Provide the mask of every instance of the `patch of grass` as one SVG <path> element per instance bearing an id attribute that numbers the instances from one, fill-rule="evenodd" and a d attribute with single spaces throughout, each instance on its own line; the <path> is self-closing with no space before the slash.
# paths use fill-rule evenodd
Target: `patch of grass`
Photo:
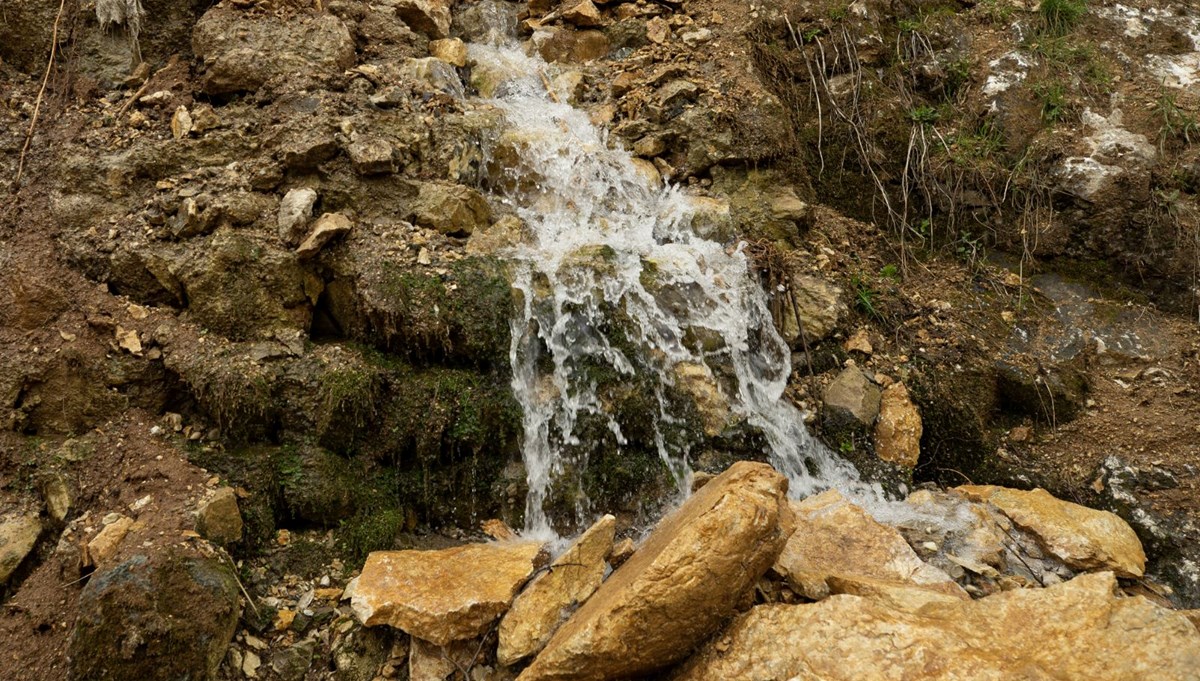
<path id="1" fill-rule="evenodd" d="M 1194 139 L 1200 137 L 1200 126 L 1195 115 L 1184 110 L 1178 106 L 1175 94 L 1163 90 L 1157 100 L 1155 106 L 1155 111 L 1161 122 L 1159 133 L 1160 148 L 1167 142 L 1172 140 L 1181 142 L 1186 145 L 1190 145 Z"/>
<path id="2" fill-rule="evenodd" d="M 878 320 L 882 320 L 882 316 L 876 306 L 876 300 L 879 294 L 878 291 L 874 290 L 866 280 L 858 275 L 854 275 L 851 280 L 851 285 L 854 291 L 855 297 L 855 306 L 862 312 L 868 316 Z"/>
<path id="3" fill-rule="evenodd" d="M 1016 11 L 1015 5 L 1009 0 L 982 0 L 976 6 L 981 14 L 988 22 L 998 24 L 1006 24 L 1010 23 Z"/>
<path id="4" fill-rule="evenodd" d="M 956 161 L 971 160 L 980 160 L 990 158 L 1004 149 L 1004 135 L 992 117 L 985 117 L 972 129 L 954 136 L 951 148 Z"/>
<path id="5" fill-rule="evenodd" d="M 1087 12 L 1086 0 L 1042 0 L 1039 10 L 1043 23 L 1044 30 L 1053 35 L 1063 35 L 1073 29 Z"/>
<path id="6" fill-rule="evenodd" d="M 1032 89 L 1041 102 L 1041 116 L 1044 123 L 1053 124 L 1061 120 L 1067 111 L 1066 90 L 1062 84 L 1057 82 L 1035 84 Z"/>

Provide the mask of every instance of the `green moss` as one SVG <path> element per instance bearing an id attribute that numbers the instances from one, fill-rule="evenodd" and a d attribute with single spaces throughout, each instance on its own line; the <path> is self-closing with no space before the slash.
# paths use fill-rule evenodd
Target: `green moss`
<path id="1" fill-rule="evenodd" d="M 509 345 L 509 322 L 513 305 L 511 286 L 500 263 L 492 258 L 466 258 L 453 264 L 445 277 L 433 271 L 397 265 L 385 265 L 379 289 L 379 299 L 369 313 L 378 340 L 387 349 L 412 359 L 447 359 L 477 366 L 505 366 Z"/>
<path id="2" fill-rule="evenodd" d="M 337 547 L 339 552 L 350 565 L 361 564 L 372 551 L 393 549 L 398 535 L 409 526 L 409 519 L 405 511 L 398 509 L 387 509 L 382 511 L 360 514 L 343 522 L 338 532 Z"/>

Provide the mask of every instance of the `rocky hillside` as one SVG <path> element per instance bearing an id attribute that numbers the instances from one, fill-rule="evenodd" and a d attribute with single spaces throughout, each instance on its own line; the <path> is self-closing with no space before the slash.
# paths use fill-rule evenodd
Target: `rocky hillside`
<path id="1" fill-rule="evenodd" d="M 1196 317 L 1200 258 L 1200 13 L 1166 0 L 920 1 L 660 1 L 228 0 L 214 2 L 12 0 L 0 12 L 0 630 L 10 643 L 0 668 L 3 679 L 154 679 L 865 678 L 880 672 L 1002 679 L 1013 661 L 1067 678 L 1191 678 L 1200 652 L 1185 609 L 1200 607 L 1200 335 Z M 629 152 L 648 186 L 677 185 L 691 203 L 696 233 L 749 252 L 793 361 L 786 398 L 808 413 L 810 430 L 908 509 L 874 516 L 833 492 L 790 503 L 764 459 L 762 436 L 733 411 L 712 372 L 680 373 L 663 396 L 644 378 L 596 371 L 595 391 L 622 434 L 599 422 L 579 425 L 592 451 L 575 487 L 554 489 L 547 506 L 574 546 L 548 563 L 548 548 L 509 537 L 525 510 L 522 409 L 512 394 L 510 319 L 525 301 L 511 286 L 506 250 L 530 237 L 511 200 L 538 181 L 524 140 L 490 100 L 509 86 L 495 64 L 475 59 L 467 46 L 511 35 L 548 64 L 540 75 L 551 98 L 579 108 Z M 661 399 L 685 405 L 678 430 L 700 491 L 660 523 L 676 496 L 650 413 Z M 579 266 L 602 272 L 604 253 L 580 253 Z"/>

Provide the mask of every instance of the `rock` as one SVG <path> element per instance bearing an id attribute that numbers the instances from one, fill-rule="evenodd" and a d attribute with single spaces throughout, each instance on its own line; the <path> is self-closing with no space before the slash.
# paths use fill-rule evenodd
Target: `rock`
<path id="1" fill-rule="evenodd" d="M 458 68 L 464 68 L 467 64 L 467 49 L 465 43 L 457 37 L 430 41 L 429 46 L 430 55 Z"/>
<path id="2" fill-rule="evenodd" d="M 197 532 L 207 539 L 221 545 L 232 544 L 242 539 L 243 522 L 234 489 L 230 487 L 222 487 L 200 508 L 197 521 Z"/>
<path id="3" fill-rule="evenodd" d="M 633 555 L 636 550 L 636 546 L 631 538 L 626 537 L 620 541 L 615 543 L 608 559 L 610 565 L 614 570 L 626 562 Z"/>
<path id="4" fill-rule="evenodd" d="M 652 135 L 641 138 L 635 143 L 633 149 L 634 153 L 639 156 L 648 158 L 660 155 L 666 151 L 666 144 L 660 136 Z"/>
<path id="5" fill-rule="evenodd" d="M 480 645 L 474 641 L 457 641 L 444 646 L 439 646 L 414 637 L 411 641 L 408 662 L 409 681 L 445 681 L 453 676 L 460 669 L 470 669 Z"/>
<path id="6" fill-rule="evenodd" d="M 516 599 L 500 623 L 497 659 L 501 665 L 508 666 L 541 650 L 563 621 L 599 587 L 605 575 L 605 559 L 612 549 L 615 532 L 615 517 L 607 514 L 594 524 L 582 535 L 550 567 L 548 571 L 535 578 Z"/>
<path id="7" fill-rule="evenodd" d="M 802 346 L 800 334 L 802 328 L 805 341 L 810 344 L 818 342 L 829 336 L 838 326 L 848 311 L 840 288 L 821 278 L 806 275 L 794 274 L 790 279 L 787 299 L 783 301 L 781 319 L 779 326 L 784 339 L 794 348 Z M 800 324 L 796 321 L 795 310 L 799 310 Z M 791 306 L 794 301 L 796 309 Z"/>
<path id="8" fill-rule="evenodd" d="M 897 529 L 879 523 L 861 508 L 847 500 L 834 489 L 791 504 L 796 518 L 796 529 L 776 561 L 773 570 L 785 577 L 797 592 L 815 601 L 831 593 L 840 593 L 856 583 L 871 585 L 875 582 L 887 582 L 917 587 L 960 598 L 967 598 L 966 594 L 946 573 L 921 561 Z M 831 577 L 839 582 L 831 584 Z"/>
<path id="9" fill-rule="evenodd" d="M 532 236 L 531 232 L 519 217 L 509 215 L 499 218 L 496 222 L 490 225 L 482 226 L 473 231 L 466 246 L 466 252 L 470 255 L 493 255 L 527 242 Z"/>
<path id="10" fill-rule="evenodd" d="M 606 580 L 592 596 L 558 631 L 530 666 L 518 677 L 521 681 L 558 680 L 598 680 L 640 675 L 666 666 L 685 657 L 695 644 L 710 635 L 717 624 L 730 615 L 743 594 L 752 587 L 774 561 L 792 529 L 792 516 L 786 500 L 787 480 L 765 464 L 739 461 L 687 500 L 679 509 L 663 519 L 635 554 Z"/>
<path id="11" fill-rule="evenodd" d="M 911 400 L 907 390 L 903 383 L 896 383 L 887 387 L 882 393 L 879 415 L 875 428 L 874 438 L 876 454 L 880 459 L 912 469 L 917 465 L 920 453 L 920 441 L 923 431 L 922 419 L 919 410 Z"/>
<path id="12" fill-rule="evenodd" d="M 241 668 L 241 670 L 245 676 L 252 679 L 257 678 L 257 670 L 261 667 L 262 663 L 261 659 L 258 654 L 252 651 L 246 651 Z"/>
<path id="13" fill-rule="evenodd" d="M 451 24 L 451 16 L 449 3 L 444 0 L 397 0 L 394 5 L 397 16 L 403 21 L 414 31 L 424 35 L 432 40 L 448 38 Z"/>
<path id="14" fill-rule="evenodd" d="M 972 500 L 990 503 L 997 507 L 1019 527 L 1032 533 L 1047 552 L 1061 560 L 1068 566 L 1078 570 L 1112 570 L 1122 577 L 1141 577 L 1144 573 L 1146 558 L 1137 535 L 1124 520 L 1109 512 L 1092 509 L 1056 498 L 1044 490 L 1023 491 L 994 486 L 966 485 L 954 489 Z"/>
<path id="15" fill-rule="evenodd" d="M 560 16 L 563 20 L 578 27 L 589 28 L 601 26 L 604 23 L 603 18 L 592 0 L 581 0 L 569 6 L 561 11 Z"/>
<path id="16" fill-rule="evenodd" d="M 451 236 L 469 236 L 477 229 L 490 223 L 491 212 L 486 200 L 478 191 L 463 185 L 449 185 L 430 183 L 421 184 L 418 197 L 413 207 L 413 219 L 417 224 Z"/>
<path id="17" fill-rule="evenodd" d="M 733 421 L 733 415 L 727 398 L 722 394 L 712 371 L 707 365 L 699 362 L 681 362 L 674 366 L 676 385 L 692 398 L 703 422 L 705 434 L 711 437 L 718 435 Z"/>
<path id="18" fill-rule="evenodd" d="M 355 171 L 361 175 L 375 175 L 390 174 L 396 172 L 397 168 L 392 145 L 384 139 L 369 139 L 350 143 L 347 152 Z"/>
<path id="19" fill-rule="evenodd" d="M 812 207 L 800 199 L 791 186 L 779 190 L 771 197 L 769 207 L 772 217 L 778 220 L 786 220 L 808 226 L 812 223 L 814 219 Z"/>
<path id="20" fill-rule="evenodd" d="M 193 128 L 193 121 L 191 116 L 185 106 L 180 106 L 176 108 L 171 121 L 171 126 L 172 134 L 175 139 L 180 139 L 189 135 Z"/>
<path id="21" fill-rule="evenodd" d="M 68 515 L 72 505 L 72 495 L 66 479 L 61 475 L 54 473 L 45 478 L 41 485 L 41 492 L 48 514 L 52 520 L 58 523 L 62 523 Z M 0 584 L 5 580 L 0 579 Z"/>
<path id="22" fill-rule="evenodd" d="M 1047 589 L 1019 589 L 975 601 L 943 600 L 921 604 L 918 610 L 898 609 L 880 600 L 843 595 L 806 605 L 761 605 L 742 616 L 692 658 L 672 677 L 674 681 L 698 681 L 708 679 L 819 679 L 829 681 L 872 679 L 919 679 L 931 681 L 1038 679 L 1078 681 L 1155 679 L 1165 681 L 1193 680 L 1200 661 L 1200 637 L 1182 615 L 1156 606 L 1144 598 L 1119 598 L 1114 595 L 1116 581 L 1110 572 L 1083 576 Z"/>
<path id="23" fill-rule="evenodd" d="M 189 197 L 183 199 L 169 223 L 169 229 L 174 236 L 181 239 L 199 235 L 207 231 L 212 225 L 206 220 L 196 199 Z"/>
<path id="24" fill-rule="evenodd" d="M 870 427 L 879 413 L 881 400 L 881 392 L 878 386 L 861 370 L 855 367 L 847 367 L 825 389 L 823 397 L 825 422 L 832 428 L 861 428 Z"/>
<path id="25" fill-rule="evenodd" d="M 456 96 L 462 96 L 463 92 L 462 82 L 451 64 L 437 57 L 429 57 L 421 59 L 410 59 L 404 62 L 400 72 L 405 78 L 413 81 L 424 90 L 431 92 L 440 92 Z M 402 102 L 407 97 L 402 90 L 397 90 L 394 98 L 392 89 L 385 89 L 373 96 L 370 101 L 381 108 L 388 108 L 397 104 L 392 100 L 397 99 Z M 473 80 L 475 75 L 473 70 L 472 75 Z"/>
<path id="26" fill-rule="evenodd" d="M 671 108 L 695 100 L 700 90 L 699 86 L 691 81 L 684 79 L 678 79 L 670 82 L 660 88 L 658 92 L 659 101 L 664 108 Z"/>
<path id="27" fill-rule="evenodd" d="M 278 651 L 273 655 L 271 663 L 272 669 L 282 681 L 302 681 L 311 666 L 316 645 L 314 640 L 309 639 L 300 642 Z"/>
<path id="28" fill-rule="evenodd" d="M 0 522 L 0 585 L 4 585 L 32 551 L 41 533 L 42 525 L 35 514 L 7 516 Z"/>
<path id="29" fill-rule="evenodd" d="M 208 95 L 221 95 L 256 90 L 270 79 L 286 76 L 323 79 L 335 76 L 354 65 L 356 58 L 355 44 L 349 31 L 339 18 L 331 14 L 296 14 L 286 19 L 267 14 L 253 15 L 222 5 L 208 10 L 196 25 L 192 39 L 192 50 L 205 66 L 200 85 Z"/>
<path id="30" fill-rule="evenodd" d="M 89 564 L 99 566 L 115 554 L 121 542 L 135 523 L 131 518 L 121 515 L 112 522 L 105 525 L 87 545 L 87 553 Z"/>
<path id="31" fill-rule="evenodd" d="M 667 42 L 671 35 L 670 27 L 666 20 L 661 17 L 655 17 L 646 23 L 646 33 L 647 39 L 653 43 L 661 45 Z"/>
<path id="32" fill-rule="evenodd" d="M 727 200 L 701 196 L 692 196 L 687 198 L 691 207 L 692 217 L 692 227 L 696 234 L 704 238 L 716 240 L 722 240 L 733 232 L 733 223 L 731 217 L 731 206 Z M 792 338 L 788 339 L 785 328 L 784 334 L 789 343 L 798 339 L 798 333 L 794 333 Z M 796 328 L 793 315 L 792 320 L 792 329 Z"/>
<path id="33" fill-rule="evenodd" d="M 438 645 L 478 637 L 508 609 L 517 592 L 533 572 L 542 545 L 535 542 L 507 542 L 483 544 L 471 544 L 438 551 L 394 551 L 374 552 L 368 557 L 351 600 L 353 612 L 366 627 L 386 624 L 400 629 L 413 636 Z"/>
<path id="34" fill-rule="evenodd" d="M 869 334 L 866 329 L 859 329 L 848 339 L 843 344 L 843 348 L 847 353 L 852 352 L 859 352 L 865 355 L 870 356 L 873 352 L 873 347 L 870 341 Z"/>
<path id="35" fill-rule="evenodd" d="M 222 123 L 212 106 L 207 104 L 203 104 L 196 107 L 191 113 L 192 123 L 192 131 L 198 133 L 202 133 L 206 131 L 220 127 Z"/>
<path id="36" fill-rule="evenodd" d="M 645 185 L 653 189 L 658 189 L 663 183 L 661 174 L 652 162 L 641 158 L 632 158 L 631 161 L 638 176 L 641 177 Z M 697 214 L 693 214 L 693 222 L 695 223 Z"/>
<path id="37" fill-rule="evenodd" d="M 567 29 L 546 29 L 535 31 L 532 41 L 542 58 L 549 62 L 587 62 L 606 57 L 610 48 L 610 42 L 603 32 L 592 30 L 575 31 Z"/>
<path id="38" fill-rule="evenodd" d="M 99 681 L 126 681 L 130 679 L 213 679 L 236 628 L 239 614 L 239 593 L 232 569 L 224 562 L 174 549 L 155 554 L 134 556 L 119 565 L 94 573 L 79 596 L 79 614 L 69 645 L 70 679 Z"/>
<path id="39" fill-rule="evenodd" d="M 314 171 L 323 163 L 332 159 L 338 155 L 340 148 L 335 138 L 330 134 L 321 130 L 307 129 L 295 131 L 288 140 L 280 146 L 284 164 L 289 170 L 304 172 Z"/>
<path id="40" fill-rule="evenodd" d="M 306 232 L 308 222 L 312 215 L 313 207 L 317 199 L 317 192 L 310 188 L 294 188 L 287 192 L 281 202 L 278 213 L 278 226 L 280 238 L 289 245 L 294 245 L 300 242 Z"/>
<path id="41" fill-rule="evenodd" d="M 339 213 L 326 213 L 317 220 L 308 236 L 295 252 L 299 258 L 309 258 L 315 255 L 330 242 L 336 238 L 352 231 L 353 223 L 347 217 Z"/>
<path id="42" fill-rule="evenodd" d="M 712 36 L 712 30 L 705 28 L 700 28 L 696 30 L 684 32 L 680 36 L 681 40 L 687 45 L 693 47 L 709 41 Z"/>

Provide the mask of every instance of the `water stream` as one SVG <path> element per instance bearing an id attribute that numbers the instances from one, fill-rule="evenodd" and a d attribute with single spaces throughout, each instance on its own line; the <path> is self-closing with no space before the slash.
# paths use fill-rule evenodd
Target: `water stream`
<path id="1" fill-rule="evenodd" d="M 581 423 L 602 423 L 618 447 L 626 444 L 625 425 L 608 413 L 596 376 L 615 375 L 644 382 L 649 372 L 654 404 L 643 417 L 652 421 L 658 453 L 681 491 L 689 488 L 688 450 L 693 442 L 676 434 L 686 415 L 673 398 L 685 381 L 705 383 L 735 419 L 742 419 L 764 435 L 770 462 L 789 478 L 791 494 L 801 497 L 833 486 L 860 500 L 882 499 L 878 488 L 861 482 L 854 468 L 811 437 L 804 425 L 803 414 L 782 396 L 791 371 L 790 350 L 773 325 L 765 295 L 752 276 L 748 259 L 740 244 L 727 245 L 700 237 L 692 230 L 693 210 L 689 197 L 673 186 L 651 186 L 626 151 L 549 88 L 554 68 L 514 46 L 470 45 L 470 59 L 491 72 L 505 74 L 490 103 L 503 111 L 509 128 L 487 152 L 508 161 L 494 198 L 511 206 L 524 223 L 528 236 L 502 255 L 511 261 L 522 305 L 511 327 L 512 388 L 524 412 L 524 459 L 529 485 L 524 533 L 533 536 L 555 536 L 545 508 L 554 489 L 576 485 L 589 456 L 589 443 L 581 440 Z M 577 517 L 587 512 L 585 497 L 574 494 Z"/>

